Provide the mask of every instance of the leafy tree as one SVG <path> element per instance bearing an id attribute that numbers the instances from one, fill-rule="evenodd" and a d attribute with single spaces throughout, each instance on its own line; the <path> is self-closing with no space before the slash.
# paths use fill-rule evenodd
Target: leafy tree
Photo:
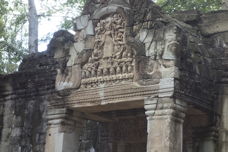
<path id="1" fill-rule="evenodd" d="M 28 5 L 25 0 L 1 0 L 0 5 L 0 73 L 10 73 L 16 70 L 23 56 L 28 53 L 28 36 L 29 36 L 27 27 L 28 23 Z M 56 0 L 52 1 L 46 0 L 40 0 L 42 7 L 42 11 L 38 9 L 38 14 L 35 16 L 39 17 L 39 21 L 48 20 L 57 17 L 62 17 L 62 20 L 60 21 L 59 28 L 69 29 L 73 29 L 73 24 L 72 20 L 78 15 L 86 0 Z M 206 12 L 213 10 L 217 10 L 220 8 L 222 0 L 154 0 L 157 4 L 161 6 L 166 12 L 171 13 L 177 10 L 190 10 L 194 9 Z M 43 38 L 42 40 L 48 41 L 52 34 L 48 33 L 48 37 Z"/>
<path id="2" fill-rule="evenodd" d="M 38 17 L 36 7 L 34 0 L 28 0 L 28 5 L 29 9 L 28 7 L 29 13 L 28 12 L 29 28 L 29 51 L 30 53 L 34 53 L 38 52 Z"/>
<path id="3" fill-rule="evenodd" d="M 8 2 L 10 1 L 1 0 L 0 7 L 0 73 L 10 73 L 16 70 L 18 66 L 19 62 L 27 51 L 26 50 L 23 46 L 24 38 L 22 34 L 22 28 L 25 24 L 26 12 L 24 8 L 24 5 L 18 0 L 12 2 L 14 3 Z"/>
<path id="4" fill-rule="evenodd" d="M 6 8 L 7 2 L 5 0 L 2 0 L 1 4 L 0 2 L 0 40 L 5 34 L 5 33 L 4 26 L 5 28 L 3 16 L 7 13 L 7 9 Z"/>
<path id="5" fill-rule="evenodd" d="M 164 10 L 168 13 L 172 13 L 173 11 L 186 10 L 198 10 L 203 12 L 207 12 L 220 9 L 221 8 L 222 0 L 157 0 L 157 2 L 156 3 L 161 6 L 163 10 Z"/>
<path id="6" fill-rule="evenodd" d="M 62 17 L 62 20 L 60 24 L 60 28 L 69 29 L 71 29 L 73 26 L 73 19 L 79 15 L 86 1 L 87 0 L 54 0 L 54 4 L 53 1 L 43 0 L 41 2 L 43 12 L 39 12 L 40 20 L 45 19 L 49 19 L 57 17 Z"/>
<path id="7" fill-rule="evenodd" d="M 37 18 L 41 21 L 47 19 L 55 18 L 57 16 L 61 16 L 62 20 L 59 28 L 71 29 L 73 26 L 72 22 L 71 22 L 74 17 L 80 15 L 78 10 L 82 7 L 85 0 L 58 0 L 52 1 L 44 0 L 40 0 L 43 8 L 43 12 L 37 12 L 40 14 L 37 14 L 35 9 L 34 0 L 28 0 L 26 4 L 26 0 L 1 0 L 0 7 L 0 73 L 9 73 L 14 72 L 17 68 L 24 55 L 28 54 L 30 52 L 27 50 L 32 50 L 32 52 L 37 52 L 37 32 L 35 32 L 35 37 L 32 43 L 36 43 L 36 45 L 32 46 L 28 44 L 29 36 L 28 27 L 28 21 L 35 18 L 36 21 L 33 20 L 32 23 L 34 23 L 30 28 L 30 31 L 37 31 L 32 29 L 34 25 L 38 25 Z M 50 38 L 52 34 L 48 33 L 48 37 L 44 38 L 47 42 Z M 33 15 L 31 18 L 31 13 Z M 37 29 L 37 27 L 34 28 Z"/>

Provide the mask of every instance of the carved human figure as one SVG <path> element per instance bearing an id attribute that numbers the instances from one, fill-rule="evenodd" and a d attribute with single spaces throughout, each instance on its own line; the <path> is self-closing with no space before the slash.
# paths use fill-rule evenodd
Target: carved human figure
<path id="1" fill-rule="evenodd" d="M 84 71 L 86 72 L 86 78 L 89 78 L 90 76 L 90 71 L 88 70 Z"/>
<path id="2" fill-rule="evenodd" d="M 119 65 L 116 69 L 116 73 L 119 74 L 121 74 L 121 67 Z"/>
<path id="3" fill-rule="evenodd" d="M 125 24 L 125 22 L 123 22 L 123 19 L 121 15 L 119 14 L 115 14 L 113 17 L 113 19 L 117 29 L 119 29 L 120 32 L 124 32 L 124 29 L 123 28 Z"/>
<path id="4" fill-rule="evenodd" d="M 177 41 L 177 37 L 176 32 L 177 28 L 175 27 L 171 27 L 173 28 L 168 29 L 165 34 L 165 46 L 163 54 L 161 54 L 163 60 L 164 59 L 170 59 L 168 60 L 172 59 L 171 60 L 176 58 L 176 56 L 179 50 L 179 42 Z"/>
<path id="5" fill-rule="evenodd" d="M 128 69 L 127 65 L 125 64 L 127 63 L 125 63 L 122 68 L 122 72 L 125 73 L 127 73 Z"/>
<path id="6" fill-rule="evenodd" d="M 128 53 L 126 49 L 124 52 L 123 50 L 122 58 L 127 58 L 128 57 Z"/>
<path id="7" fill-rule="evenodd" d="M 97 74 L 97 76 L 102 76 L 103 74 L 103 70 L 102 69 L 98 69 Z"/>
<path id="8" fill-rule="evenodd" d="M 95 28 L 96 36 L 98 36 L 100 35 L 102 30 L 101 23 L 98 23 L 96 27 Z M 97 38 L 98 37 L 96 37 L 96 38 Z"/>
<path id="9" fill-rule="evenodd" d="M 106 30 L 103 35 L 102 40 L 104 44 L 103 51 L 103 58 L 111 57 L 112 55 L 112 53 L 114 49 L 114 42 L 112 37 L 111 26 L 111 21 L 107 20 L 105 26 L 105 30 Z"/>
<path id="10" fill-rule="evenodd" d="M 122 58 L 122 54 L 125 49 L 126 48 L 122 45 L 118 44 L 116 46 L 115 44 L 114 54 L 115 56 L 114 57 L 118 59 Z"/>
<path id="11" fill-rule="evenodd" d="M 94 68 L 91 72 L 91 76 L 94 77 L 96 76 L 96 72 Z"/>
<path id="12" fill-rule="evenodd" d="M 116 40 L 118 44 L 124 44 L 125 43 L 124 40 L 124 33 L 122 32 L 118 32 L 116 35 L 115 41 Z"/>
<path id="13" fill-rule="evenodd" d="M 128 67 L 128 73 L 134 72 L 133 71 L 133 67 L 134 66 L 130 65 Z"/>
<path id="14" fill-rule="evenodd" d="M 115 75 L 115 71 L 116 72 L 114 67 L 111 67 L 110 70 L 110 75 Z"/>
<path id="15" fill-rule="evenodd" d="M 86 72 L 84 71 L 82 71 L 82 79 L 85 78 L 86 78 Z"/>

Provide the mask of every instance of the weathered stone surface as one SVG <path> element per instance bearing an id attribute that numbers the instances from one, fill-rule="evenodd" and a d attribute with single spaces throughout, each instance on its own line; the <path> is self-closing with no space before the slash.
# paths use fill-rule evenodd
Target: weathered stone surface
<path id="1" fill-rule="evenodd" d="M 222 9 L 227 10 L 228 8 L 228 1 L 226 0 L 222 0 L 223 4 L 222 2 Z"/>
<path id="2" fill-rule="evenodd" d="M 186 23 L 188 23 L 194 26 L 194 23 L 195 25 L 198 21 L 199 23 L 201 13 L 199 11 L 193 10 L 190 10 L 186 11 L 178 11 L 176 12 L 171 16 L 177 19 Z"/>
<path id="3" fill-rule="evenodd" d="M 228 19 L 227 21 L 228 15 L 228 11 L 224 10 L 224 11 L 213 12 L 205 14 L 201 17 L 202 23 L 200 25 L 200 29 L 204 35 L 210 35 L 223 32 L 227 32 L 228 30 L 227 23 L 228 25 Z"/>
<path id="4" fill-rule="evenodd" d="M 88 24 L 85 30 L 86 30 L 86 34 L 89 35 L 94 35 L 94 31 L 93 22 L 90 20 L 88 23 Z"/>
<path id="5" fill-rule="evenodd" d="M 77 17 L 75 21 L 76 30 L 80 30 L 86 28 L 88 25 L 90 16 L 88 15 L 82 15 L 84 16 Z"/>
<path id="6" fill-rule="evenodd" d="M 147 98 L 145 101 L 145 108 L 148 122 L 147 125 L 148 138 L 147 141 L 147 152 L 161 151 L 168 152 L 182 152 L 183 148 L 183 140 L 182 142 L 183 136 L 183 122 L 185 115 L 185 107 L 186 107 L 185 103 L 183 103 L 179 101 L 176 102 L 172 99 L 166 98 L 162 98 L 158 99 L 154 98 L 153 99 Z"/>
<path id="7" fill-rule="evenodd" d="M 173 18 L 164 14 L 159 7 L 149 0 L 88 0 L 81 16 L 75 19 L 75 35 L 63 30 L 56 32 L 48 47 L 47 52 L 32 54 L 25 58 L 19 68 L 19 72 L 9 75 L 0 76 L 0 151 L 9 152 L 19 151 L 23 152 L 32 151 L 36 152 L 75 151 L 82 152 L 86 151 L 95 152 L 180 152 L 184 151 L 193 152 L 214 150 L 218 136 L 213 136 L 213 140 L 209 140 L 204 133 L 199 132 L 199 137 L 195 136 L 201 128 L 221 128 L 220 138 L 220 149 L 226 151 L 227 146 L 226 103 L 226 93 L 224 87 L 219 89 L 218 85 L 228 82 L 227 65 L 228 47 L 226 11 L 221 11 L 202 14 L 196 11 L 179 12 Z M 217 134 L 217 131 L 208 130 L 208 134 L 213 133 Z M 222 126 L 218 123 L 221 114 Z M 183 123 L 185 114 L 187 122 Z M 221 98 L 217 98 L 219 93 Z"/>

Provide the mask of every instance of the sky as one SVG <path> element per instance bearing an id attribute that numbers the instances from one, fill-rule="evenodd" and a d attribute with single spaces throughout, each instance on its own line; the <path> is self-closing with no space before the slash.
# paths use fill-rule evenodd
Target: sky
<path id="1" fill-rule="evenodd" d="M 61 28 L 59 27 L 62 19 L 61 17 L 54 17 L 56 18 L 52 18 L 49 20 L 44 20 L 40 21 L 39 25 L 39 29 L 38 32 L 39 30 L 38 36 L 39 34 L 39 40 L 44 39 L 47 35 L 51 35 L 52 38 L 53 33 L 59 30 Z M 47 46 L 50 40 L 46 41 L 40 41 L 39 44 L 38 48 L 39 52 L 45 51 L 47 48 Z"/>
<path id="2" fill-rule="evenodd" d="M 78 16 L 79 16 L 80 12 L 77 8 L 78 5 L 74 5 L 76 6 L 68 7 L 64 8 L 64 11 L 60 11 L 56 13 L 52 16 L 48 18 L 43 18 L 39 20 L 39 40 L 46 38 L 47 35 L 50 35 L 52 38 L 53 33 L 61 29 L 61 24 L 66 17 L 70 18 L 74 18 Z M 67 0 L 35 0 L 35 3 L 37 8 L 37 12 L 38 14 L 42 14 L 46 12 L 48 10 L 48 6 L 50 8 L 57 9 L 61 8 L 62 4 Z M 45 51 L 50 40 L 50 39 L 47 41 L 39 41 L 39 45 L 38 48 L 39 52 L 44 51 Z M 45 1 L 45 6 L 44 4 Z"/>

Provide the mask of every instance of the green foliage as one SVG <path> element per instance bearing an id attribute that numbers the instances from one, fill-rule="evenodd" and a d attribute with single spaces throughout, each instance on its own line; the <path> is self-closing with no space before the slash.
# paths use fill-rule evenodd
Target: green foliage
<path id="1" fill-rule="evenodd" d="M 28 32 L 26 28 L 27 24 L 27 17 L 28 7 L 25 0 L 1 0 L 0 5 L 0 73 L 9 73 L 14 72 L 17 68 L 24 55 L 28 53 L 27 45 L 28 41 Z M 73 29 L 73 21 L 76 16 L 78 16 L 82 7 L 85 4 L 86 0 L 56 0 L 52 1 L 46 0 L 40 0 L 42 8 L 42 11 L 38 11 L 40 21 L 62 16 L 62 21 L 60 21 L 60 28 L 69 29 Z M 221 5 L 221 0 L 154 0 L 157 4 L 161 6 L 164 11 L 171 13 L 177 10 L 199 10 L 203 12 L 206 12 L 219 9 Z M 50 33 L 45 37 L 39 41 L 46 41 L 50 40 L 51 34 Z"/>
<path id="2" fill-rule="evenodd" d="M 42 10 L 39 11 L 40 17 L 40 22 L 41 24 L 45 22 L 49 22 L 51 23 L 54 19 L 55 23 L 55 27 L 60 28 L 58 29 L 73 30 L 73 21 L 75 18 L 75 17 L 79 16 L 82 9 L 86 1 L 87 0 L 54 0 L 55 3 L 52 2 L 54 1 L 42 0 Z M 53 33 L 51 32 L 42 36 L 41 40 L 39 41 L 43 43 L 43 44 L 48 42 L 51 38 Z M 56 20 L 59 20 L 59 23 L 56 23 Z"/>
<path id="3" fill-rule="evenodd" d="M 3 17 L 7 12 L 6 5 L 7 7 L 7 2 L 4 0 L 2 0 L 0 4 L 0 40 L 5 34 L 5 28 L 4 30 L 5 26 L 4 21 L 4 17 Z"/>
<path id="4" fill-rule="evenodd" d="M 28 7 L 27 0 L 1 0 L 0 5 L 0 74 L 5 73 L 11 73 L 17 70 L 18 66 L 22 59 L 24 55 L 28 54 L 28 27 L 27 29 L 28 23 Z M 38 12 L 40 21 L 62 16 L 62 20 L 60 23 L 60 28 L 68 29 L 72 29 L 73 25 L 72 21 L 74 17 L 78 16 L 80 11 L 79 10 L 84 4 L 86 0 L 54 0 L 55 4 L 53 1 L 45 0 L 40 0 L 37 4 L 41 3 L 42 11 Z M 48 33 L 46 37 L 40 40 L 42 42 L 50 40 L 51 36 L 52 38 L 51 33 Z"/>
<path id="5" fill-rule="evenodd" d="M 67 0 L 65 3 L 65 5 L 69 5 L 82 4 L 82 5 L 85 4 L 86 0 Z"/>
<path id="6" fill-rule="evenodd" d="M 5 33 L 4 27 L 5 29 L 5 27 L 3 19 L 0 17 L 0 38 L 4 37 Z"/>
<path id="7" fill-rule="evenodd" d="M 73 27 L 73 23 L 72 19 L 65 19 L 61 25 L 61 28 L 66 29 L 71 29 Z"/>
<path id="8" fill-rule="evenodd" d="M 42 0 L 43 12 L 40 12 L 41 21 L 43 19 L 49 18 L 51 21 L 51 18 L 60 17 L 62 17 L 60 28 L 68 29 L 72 29 L 73 27 L 73 19 L 79 15 L 83 6 L 85 5 L 86 0 L 53 0 L 56 2 L 54 3 L 46 0 Z"/>
<path id="9" fill-rule="evenodd" d="M 6 73 L 11 73 L 15 71 L 18 67 L 19 63 L 22 59 L 22 58 L 27 52 L 27 51 L 24 47 L 24 42 L 26 42 L 26 40 L 23 36 L 23 32 L 22 30 L 24 25 L 25 25 L 27 18 L 25 5 L 19 0 L 9 1 L 1 0 L 0 7 L 0 59 L 0 72 L 1 74 Z"/>
<path id="10" fill-rule="evenodd" d="M 198 10 L 203 12 L 207 12 L 216 10 L 220 9 L 222 3 L 221 0 L 157 0 L 157 2 L 156 3 L 161 6 L 163 10 L 164 10 L 168 13 L 172 13 L 173 11 L 186 10 Z"/>

